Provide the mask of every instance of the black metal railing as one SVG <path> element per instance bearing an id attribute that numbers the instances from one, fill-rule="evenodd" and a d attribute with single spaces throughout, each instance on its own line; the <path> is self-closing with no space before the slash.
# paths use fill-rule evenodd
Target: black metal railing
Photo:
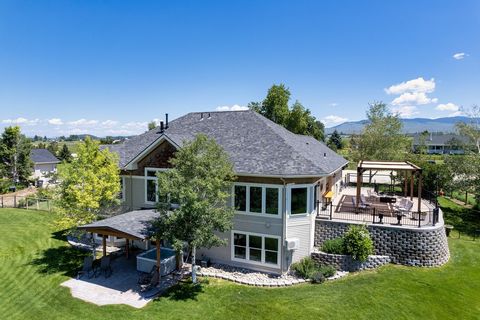
<path id="1" fill-rule="evenodd" d="M 323 219 L 335 220 L 356 221 L 366 223 L 393 225 L 401 225 L 421 228 L 422 227 L 435 225 L 439 219 L 439 208 L 419 212 L 415 210 L 407 211 L 377 207 L 373 205 L 362 207 L 356 207 L 352 205 L 348 205 L 342 204 L 338 205 L 317 203 L 317 217 Z"/>

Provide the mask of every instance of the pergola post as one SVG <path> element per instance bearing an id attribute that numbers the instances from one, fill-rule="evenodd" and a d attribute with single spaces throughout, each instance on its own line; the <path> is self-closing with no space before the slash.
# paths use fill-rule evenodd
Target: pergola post
<path id="1" fill-rule="evenodd" d="M 102 237 L 103 254 L 103 256 L 106 256 L 106 238 L 107 236 L 103 234 Z"/>
<path id="2" fill-rule="evenodd" d="M 124 252 L 126 252 L 126 256 L 127 260 L 129 257 L 129 240 L 130 239 L 126 238 L 126 249 L 125 247 L 126 251 Z"/>
<path id="3" fill-rule="evenodd" d="M 419 177 L 418 178 L 418 206 L 419 220 L 420 218 L 421 207 L 422 191 L 422 172 L 420 169 L 418 172 Z"/>
<path id="4" fill-rule="evenodd" d="M 410 200 L 413 201 L 414 184 L 414 174 L 412 171 L 411 175 L 410 184 Z"/>
<path id="5" fill-rule="evenodd" d="M 404 183 L 404 197 L 407 198 L 408 194 L 408 172 L 409 171 L 405 170 Z"/>
<path id="6" fill-rule="evenodd" d="M 357 209 L 359 205 L 359 201 L 361 194 L 361 188 L 363 181 L 363 170 L 359 167 L 357 167 L 357 182 L 356 199 L 355 206 Z"/>

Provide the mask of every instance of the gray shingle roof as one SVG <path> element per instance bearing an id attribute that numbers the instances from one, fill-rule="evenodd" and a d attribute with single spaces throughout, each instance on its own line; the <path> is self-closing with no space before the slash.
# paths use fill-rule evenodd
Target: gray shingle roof
<path id="1" fill-rule="evenodd" d="M 150 226 L 152 225 L 149 223 L 159 216 L 159 213 L 152 209 L 153 210 L 140 210 L 132 211 L 95 222 L 80 227 L 78 228 L 87 230 L 92 229 L 107 229 L 119 231 L 123 233 L 131 235 L 139 239 L 144 239 L 148 238 Z"/>
<path id="2" fill-rule="evenodd" d="M 184 141 L 191 141 L 197 134 L 202 133 L 216 140 L 229 155 L 237 175 L 248 174 L 271 176 L 316 176 L 328 174 L 349 163 L 325 145 L 311 137 L 295 134 L 253 111 L 243 111 L 190 113 L 170 122 L 169 127 L 163 134 L 180 147 Z M 120 167 L 125 167 L 129 162 L 162 136 L 157 128 L 126 141 L 122 144 L 109 147 L 110 150 L 119 153 Z"/>
<path id="3" fill-rule="evenodd" d="M 425 136 L 425 145 L 447 145 L 455 141 L 459 142 L 463 144 L 472 144 L 471 140 L 468 137 L 455 134 L 440 134 L 432 133 Z M 413 135 L 413 145 L 419 145 L 421 140 L 422 134 L 418 133 Z"/>
<path id="4" fill-rule="evenodd" d="M 49 150 L 45 149 L 32 149 L 30 155 L 32 162 L 37 163 L 60 163 L 60 160 L 53 155 Z"/>

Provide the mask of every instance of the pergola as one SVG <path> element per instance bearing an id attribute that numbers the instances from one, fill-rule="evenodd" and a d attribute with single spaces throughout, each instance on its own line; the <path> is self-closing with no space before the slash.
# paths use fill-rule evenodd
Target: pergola
<path id="1" fill-rule="evenodd" d="M 403 161 L 399 162 L 393 161 L 367 161 L 361 160 L 357 166 L 357 187 L 356 194 L 358 200 L 361 195 L 361 188 L 363 181 L 363 174 L 365 171 L 374 170 L 391 171 L 404 172 L 405 176 L 404 185 L 404 196 L 407 197 L 408 195 L 408 177 L 410 174 L 410 200 L 413 200 L 414 184 L 414 177 L 417 176 L 418 182 L 418 212 L 421 212 L 422 179 L 422 169 L 414 164 L 408 161 Z M 356 206 L 358 206 L 359 202 L 357 199 Z"/>
<path id="2" fill-rule="evenodd" d="M 132 211 L 78 227 L 78 229 L 87 231 L 93 233 L 102 234 L 103 257 L 106 255 L 106 240 L 107 236 L 114 236 L 124 238 L 126 239 L 126 256 L 128 259 L 129 253 L 129 248 L 130 240 L 139 240 L 143 241 L 149 239 L 149 229 L 153 220 L 159 216 L 159 213 L 154 210 L 139 210 L 135 211 Z M 160 266 L 160 241 L 156 240 L 157 259 L 156 263 L 159 270 Z"/>

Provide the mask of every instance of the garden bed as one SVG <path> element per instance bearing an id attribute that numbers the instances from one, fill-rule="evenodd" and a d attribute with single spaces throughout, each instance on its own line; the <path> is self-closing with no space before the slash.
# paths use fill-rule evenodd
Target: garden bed
<path id="1" fill-rule="evenodd" d="M 369 269 L 373 269 L 391 263 L 391 260 L 389 256 L 381 255 L 369 255 L 366 261 L 362 262 L 353 260 L 351 256 L 347 255 L 339 254 L 331 254 L 316 250 L 311 255 L 312 259 L 316 261 L 318 264 L 331 266 L 338 270 L 347 271 L 351 272 Z"/>

